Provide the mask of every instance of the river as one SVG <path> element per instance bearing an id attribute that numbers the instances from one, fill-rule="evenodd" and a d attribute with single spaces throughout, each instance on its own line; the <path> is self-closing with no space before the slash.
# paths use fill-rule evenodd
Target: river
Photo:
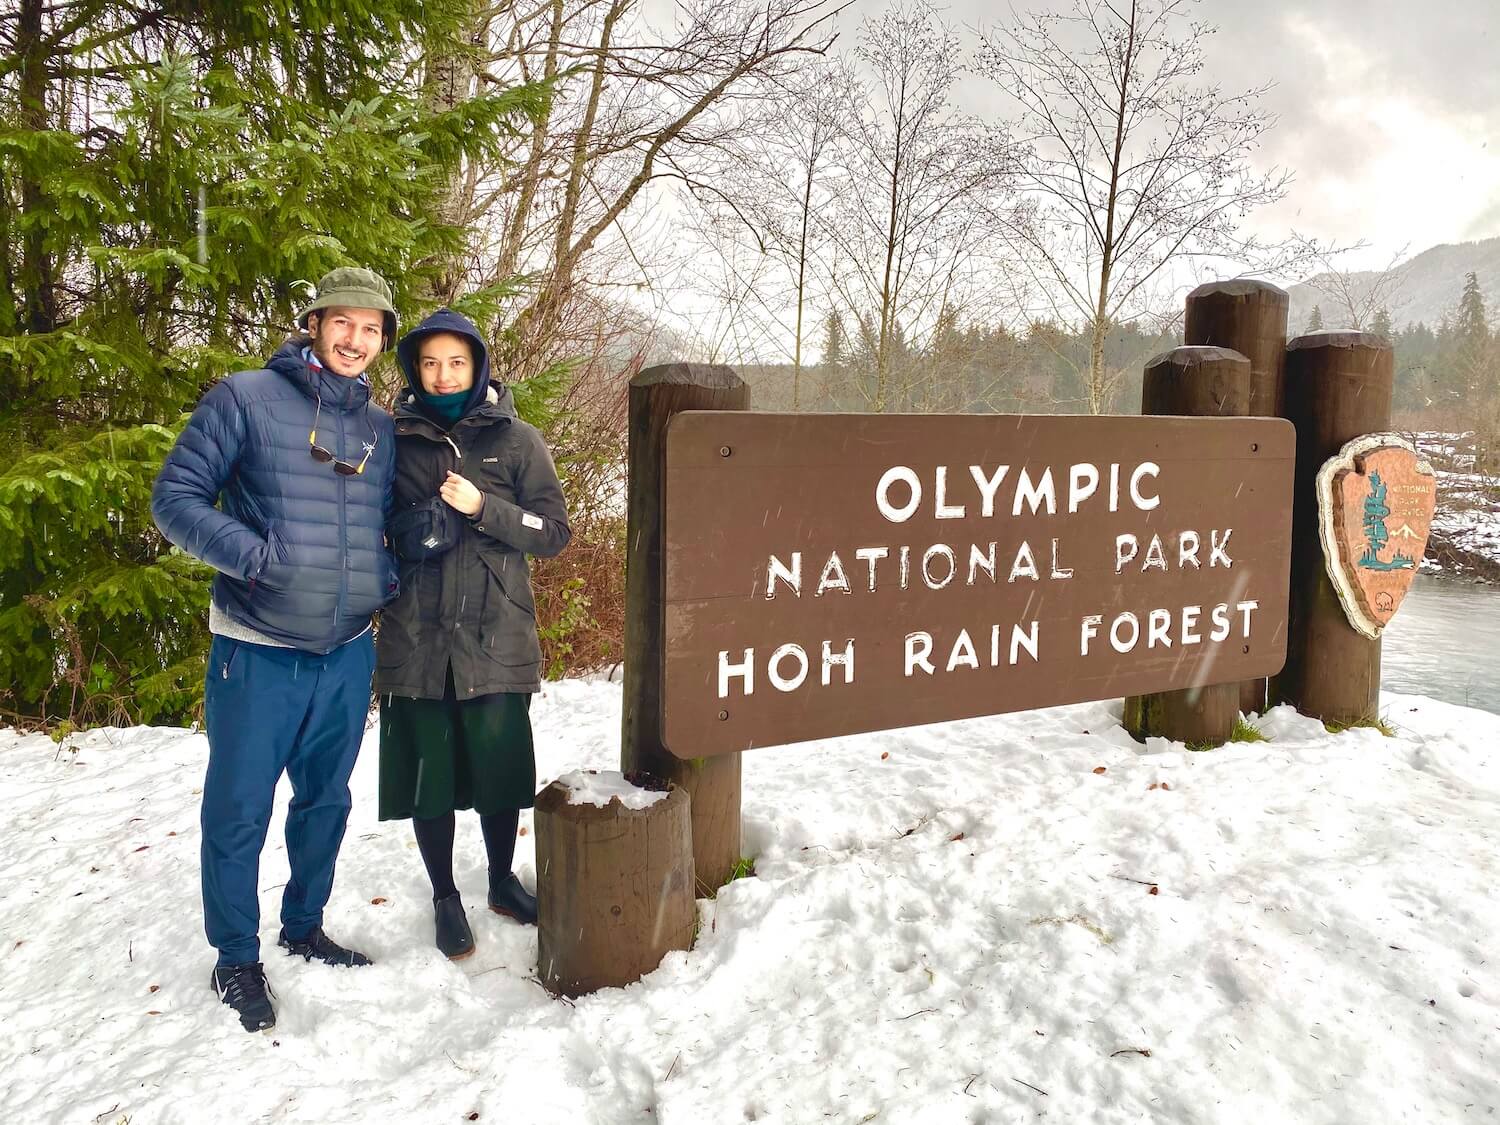
<path id="1" fill-rule="evenodd" d="M 1382 638 L 1382 686 L 1385 690 L 1423 695 L 1500 714 L 1500 588 L 1420 574 Z"/>

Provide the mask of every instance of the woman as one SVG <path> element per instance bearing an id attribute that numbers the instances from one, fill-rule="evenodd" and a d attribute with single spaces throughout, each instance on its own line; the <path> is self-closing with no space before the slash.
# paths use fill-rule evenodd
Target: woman
<path id="1" fill-rule="evenodd" d="M 410 819 L 433 888 L 437 948 L 453 960 L 469 956 L 476 946 L 453 875 L 455 809 L 478 812 L 489 863 L 488 904 L 493 911 L 534 925 L 537 902 L 511 871 L 520 810 L 532 806 L 536 778 L 528 704 L 540 685 L 540 652 L 526 555 L 554 556 L 571 538 L 562 493 L 553 464 L 538 430 L 517 418 L 509 388 L 491 386 L 488 351 L 474 324 L 457 313 L 441 308 L 401 339 L 396 352 L 409 387 L 395 407 L 396 480 L 389 533 L 400 563 L 401 593 L 381 619 L 375 681 L 381 704 L 379 818 Z"/>

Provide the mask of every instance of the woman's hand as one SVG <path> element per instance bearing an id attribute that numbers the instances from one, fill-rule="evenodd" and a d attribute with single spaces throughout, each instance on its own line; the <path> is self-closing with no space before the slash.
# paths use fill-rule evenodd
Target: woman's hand
<path id="1" fill-rule="evenodd" d="M 455 510 L 469 517 L 477 516 L 483 507 L 484 495 L 466 478 L 449 470 L 439 492 L 440 498 Z"/>

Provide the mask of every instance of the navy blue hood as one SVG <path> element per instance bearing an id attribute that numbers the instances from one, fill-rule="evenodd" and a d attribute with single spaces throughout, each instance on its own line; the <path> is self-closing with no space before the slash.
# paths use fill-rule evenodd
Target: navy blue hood
<path id="1" fill-rule="evenodd" d="M 437 333 L 450 333 L 463 337 L 470 342 L 474 358 L 476 377 L 460 417 L 467 414 L 486 399 L 490 381 L 490 364 L 488 350 L 478 329 L 468 318 L 447 308 L 440 308 L 428 316 L 401 338 L 396 348 L 397 358 L 408 385 L 421 403 L 424 393 L 416 367 L 421 340 L 426 336 Z"/>
<path id="2" fill-rule="evenodd" d="M 369 379 L 364 376 L 346 377 L 321 367 L 312 367 L 302 354 L 311 344 L 310 337 L 294 335 L 286 340 L 267 361 L 267 368 L 284 377 L 311 398 L 321 401 L 325 409 L 348 411 L 364 407 L 370 399 Z"/>

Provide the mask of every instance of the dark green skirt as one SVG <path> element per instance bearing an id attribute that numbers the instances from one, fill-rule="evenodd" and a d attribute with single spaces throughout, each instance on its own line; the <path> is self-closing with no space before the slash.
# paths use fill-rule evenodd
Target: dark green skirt
<path id="1" fill-rule="evenodd" d="M 379 789 L 379 819 L 434 818 L 458 809 L 474 809 L 482 816 L 532 807 L 535 794 L 535 762 L 529 712 L 531 693 L 498 693 L 457 702 L 450 668 L 443 700 L 380 696 Z"/>

